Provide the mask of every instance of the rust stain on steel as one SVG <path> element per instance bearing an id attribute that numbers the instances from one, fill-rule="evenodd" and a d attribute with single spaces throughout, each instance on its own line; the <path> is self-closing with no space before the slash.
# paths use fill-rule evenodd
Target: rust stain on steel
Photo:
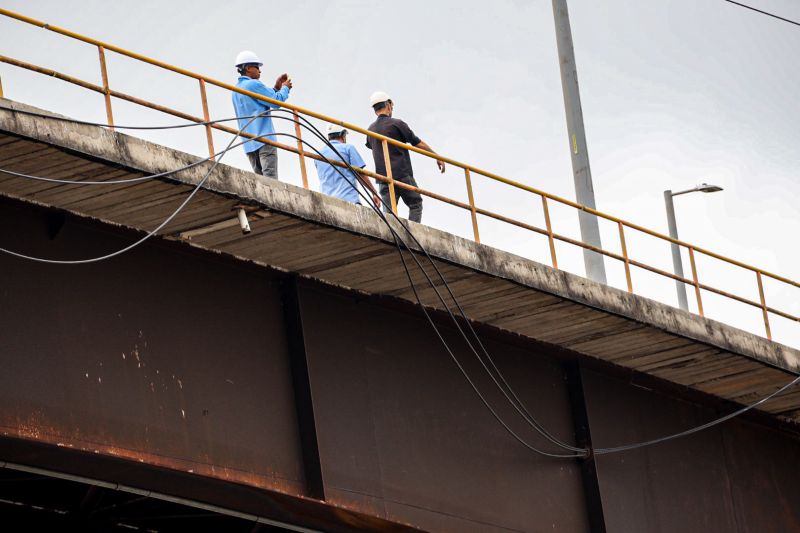
<path id="1" fill-rule="evenodd" d="M 32 414 L 31 416 L 17 421 L 0 421 L 3 436 L 36 441 L 41 443 L 120 458 L 136 462 L 247 485 L 288 495 L 313 500 L 303 495 L 296 483 L 288 482 L 275 474 L 260 474 L 239 470 L 221 465 L 195 462 L 116 446 L 112 444 L 102 444 L 97 441 L 80 436 L 67 436 L 51 423 Z M 109 435 L 103 435 L 107 442 L 111 440 Z"/>

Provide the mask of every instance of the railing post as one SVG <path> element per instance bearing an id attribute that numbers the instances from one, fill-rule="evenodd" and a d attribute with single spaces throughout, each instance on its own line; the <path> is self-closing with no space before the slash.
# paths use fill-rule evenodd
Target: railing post
<path id="1" fill-rule="evenodd" d="M 761 273 L 760 271 L 756 271 L 757 280 L 761 305 L 766 333 L 767 339 L 772 340 L 770 324 L 769 323 L 768 310 L 766 305 Z"/>
<path id="2" fill-rule="evenodd" d="M 2 78 L 0 78 L 0 98 L 3 98 L 4 96 L 2 84 Z"/>
<path id="3" fill-rule="evenodd" d="M 295 134 L 297 138 L 297 144 L 299 160 L 301 171 L 302 181 L 304 189 L 309 189 L 307 171 L 305 161 L 305 153 L 303 148 L 302 137 L 298 113 L 293 111 Z"/>
<path id="4" fill-rule="evenodd" d="M 389 188 L 391 207 L 392 211 L 396 216 L 397 212 L 397 204 L 393 178 L 390 158 L 388 144 L 386 140 L 382 140 L 382 144 L 386 171 L 386 176 L 389 180 Z"/>
<path id="5" fill-rule="evenodd" d="M 630 270 L 630 263 L 628 255 L 627 250 L 624 232 L 624 227 L 622 222 L 618 222 L 619 233 L 620 239 L 621 249 L 624 260 L 625 271 L 628 291 L 629 293 L 633 293 L 632 284 L 632 280 Z"/>
<path id="6" fill-rule="evenodd" d="M 477 216 L 472 187 L 471 183 L 471 179 L 469 169 L 465 168 L 465 177 L 469 203 L 470 206 L 471 216 L 475 242 L 480 243 L 479 231 L 478 230 Z"/>
<path id="7" fill-rule="evenodd" d="M 695 290 L 699 315 L 704 316 L 700 290 L 696 266 L 693 247 L 689 245 L 688 249 L 689 255 L 692 271 L 693 279 L 693 283 Z"/>
<path id="8" fill-rule="evenodd" d="M 208 107 L 205 83 L 204 79 L 199 79 L 201 97 L 204 120 L 207 124 L 205 126 L 210 159 L 215 160 L 215 152 L 213 144 L 212 129 L 210 124 L 207 123 L 211 120 Z"/>
<path id="9" fill-rule="evenodd" d="M 558 269 L 558 265 L 557 260 L 554 239 L 546 196 L 541 195 L 542 202 L 544 215 L 547 232 L 552 264 L 554 268 Z"/>
<path id="10" fill-rule="evenodd" d="M 107 114 L 108 125 L 113 131 L 113 117 L 111 104 L 111 100 L 105 56 L 103 47 L 98 45 L 99 58 L 103 85 L 105 102 Z"/>

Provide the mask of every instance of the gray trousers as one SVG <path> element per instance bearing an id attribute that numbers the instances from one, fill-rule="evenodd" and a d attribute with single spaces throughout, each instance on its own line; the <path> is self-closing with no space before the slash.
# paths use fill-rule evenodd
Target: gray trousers
<path id="1" fill-rule="evenodd" d="M 263 145 L 260 149 L 247 153 L 248 158 L 255 173 L 271 178 L 278 179 L 277 148 L 269 145 Z"/>
<path id="2" fill-rule="evenodd" d="M 409 209 L 409 214 L 408 219 L 415 222 L 421 222 L 422 210 L 422 197 L 419 193 L 398 187 L 395 187 L 395 195 L 399 203 L 401 198 Z M 391 205 L 389 188 L 388 184 L 381 182 L 379 185 L 380 194 L 384 204 L 384 211 L 390 212 Z M 401 178 L 395 178 L 395 181 L 401 181 L 409 185 L 417 186 L 416 182 L 413 176 L 408 176 Z"/>

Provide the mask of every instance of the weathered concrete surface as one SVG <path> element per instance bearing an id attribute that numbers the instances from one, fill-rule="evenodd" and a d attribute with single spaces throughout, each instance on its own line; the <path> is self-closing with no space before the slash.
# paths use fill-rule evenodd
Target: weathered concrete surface
<path id="1" fill-rule="evenodd" d="M 496 278 L 503 279 L 634 321 L 653 328 L 724 350 L 791 373 L 800 371 L 800 354 L 797 350 L 715 321 L 692 314 L 655 301 L 594 282 L 491 247 L 479 244 L 427 226 L 410 223 L 415 236 L 433 257 Z M 43 142 L 102 161 L 148 173 L 164 172 L 198 161 L 194 156 L 102 128 L 30 116 L 12 110 L 43 111 L 8 100 L 0 100 L 0 131 Z M 275 212 L 284 213 L 303 220 L 391 243 L 391 233 L 375 214 L 369 210 L 285 183 L 272 181 L 220 163 L 205 185 L 206 190 Z M 196 185 L 210 168 L 207 163 L 170 176 L 169 181 L 190 186 Z"/>

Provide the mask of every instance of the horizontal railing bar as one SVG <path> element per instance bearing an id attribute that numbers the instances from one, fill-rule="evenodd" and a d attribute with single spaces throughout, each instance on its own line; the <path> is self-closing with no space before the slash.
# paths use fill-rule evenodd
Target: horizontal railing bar
<path id="1" fill-rule="evenodd" d="M 2 55 L 0 55 L 0 62 L 6 63 L 11 65 L 30 70 L 52 77 L 78 85 L 96 92 L 103 93 L 105 92 L 102 86 L 87 82 L 78 78 L 61 73 L 51 69 L 42 67 Z"/>
<path id="2" fill-rule="evenodd" d="M 796 322 L 800 322 L 800 317 L 795 316 L 773 308 L 768 306 L 766 308 L 769 312 Z"/>

